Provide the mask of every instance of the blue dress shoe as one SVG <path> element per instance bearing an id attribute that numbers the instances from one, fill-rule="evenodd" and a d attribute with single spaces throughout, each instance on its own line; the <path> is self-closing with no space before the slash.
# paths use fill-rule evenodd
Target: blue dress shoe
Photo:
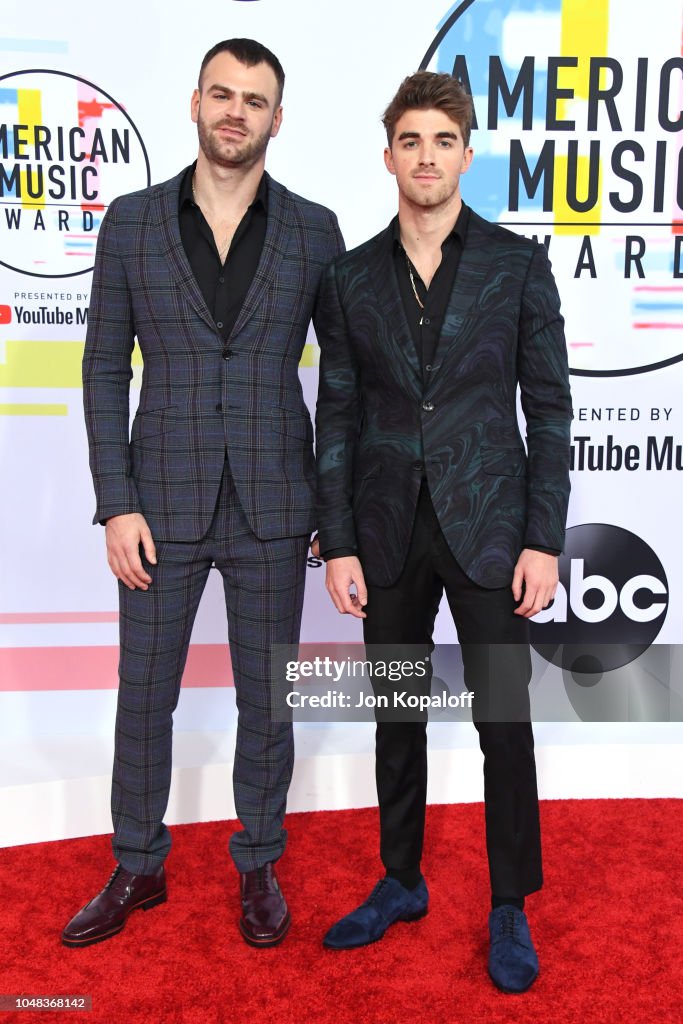
<path id="1" fill-rule="evenodd" d="M 394 878 L 386 877 L 377 883 L 368 899 L 355 910 L 338 921 L 328 932 L 322 942 L 325 947 L 333 949 L 346 949 L 359 947 L 375 942 L 382 938 L 388 928 L 397 921 L 407 922 L 416 920 L 424 916 L 428 909 L 428 890 L 423 877 L 414 891 L 407 889 Z"/>
<path id="2" fill-rule="evenodd" d="M 526 991 L 537 977 L 539 968 L 537 955 L 532 941 L 526 916 L 522 910 L 510 905 L 503 905 L 491 911 L 489 918 L 490 946 L 488 968 L 491 979 L 498 988 L 507 993 L 518 993 Z"/>

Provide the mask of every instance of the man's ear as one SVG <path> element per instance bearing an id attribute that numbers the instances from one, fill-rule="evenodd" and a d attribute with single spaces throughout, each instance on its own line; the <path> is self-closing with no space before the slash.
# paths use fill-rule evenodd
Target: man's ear
<path id="1" fill-rule="evenodd" d="M 283 107 L 280 105 L 277 109 L 274 116 L 270 134 L 271 138 L 275 137 L 278 133 L 280 129 L 282 123 L 283 115 Z"/>
<path id="2" fill-rule="evenodd" d="M 395 174 L 395 169 L 391 149 L 388 145 L 384 150 L 384 159 L 385 165 L 387 169 L 391 174 Z"/>
<path id="3" fill-rule="evenodd" d="M 193 92 L 191 99 L 191 120 L 195 123 L 197 123 L 199 114 L 199 109 L 201 96 L 198 87 Z"/>

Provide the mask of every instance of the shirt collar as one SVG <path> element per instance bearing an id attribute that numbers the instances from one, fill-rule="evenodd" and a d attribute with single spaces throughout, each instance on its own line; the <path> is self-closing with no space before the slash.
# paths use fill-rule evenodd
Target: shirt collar
<path id="1" fill-rule="evenodd" d="M 196 167 L 196 162 L 195 162 L 187 168 L 182 180 L 179 195 L 179 210 L 182 210 L 187 205 L 192 206 L 196 205 L 193 197 L 192 184 L 194 174 Z M 268 189 L 267 185 L 266 174 L 264 173 L 261 178 L 254 200 L 249 209 L 261 207 L 266 213 L 268 208 Z"/>
<path id="2" fill-rule="evenodd" d="M 453 227 L 442 243 L 442 249 L 450 240 L 454 239 L 458 241 L 462 247 L 465 245 L 470 214 L 470 209 L 463 201 L 459 214 Z M 392 237 L 394 248 L 402 245 L 400 238 L 400 228 L 398 215 L 391 221 Z"/>

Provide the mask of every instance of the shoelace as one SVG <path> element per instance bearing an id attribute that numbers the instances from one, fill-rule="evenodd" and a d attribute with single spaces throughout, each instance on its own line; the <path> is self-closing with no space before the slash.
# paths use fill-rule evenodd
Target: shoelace
<path id="1" fill-rule="evenodd" d="M 515 938 L 517 933 L 516 918 L 515 912 L 512 909 L 506 910 L 504 915 L 501 915 L 501 934 L 505 937 Z"/>
<path id="2" fill-rule="evenodd" d="M 121 877 L 121 865 L 117 865 L 105 886 L 105 890 L 111 889 L 116 895 L 124 895 L 127 888 L 127 884 Z M 120 879 L 120 883 L 117 887 L 116 883 L 117 879 Z"/>
<path id="3" fill-rule="evenodd" d="M 366 901 L 366 905 L 371 905 L 376 902 L 377 902 L 382 892 L 387 886 L 388 882 L 386 878 L 379 881 Z"/>

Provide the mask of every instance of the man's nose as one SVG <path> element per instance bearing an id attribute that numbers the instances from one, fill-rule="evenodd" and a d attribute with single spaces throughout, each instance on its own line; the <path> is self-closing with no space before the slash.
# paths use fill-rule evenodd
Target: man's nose
<path id="1" fill-rule="evenodd" d="M 434 165 L 435 161 L 435 156 L 433 147 L 425 145 L 421 148 L 419 156 L 419 161 L 421 165 L 426 166 Z"/>

